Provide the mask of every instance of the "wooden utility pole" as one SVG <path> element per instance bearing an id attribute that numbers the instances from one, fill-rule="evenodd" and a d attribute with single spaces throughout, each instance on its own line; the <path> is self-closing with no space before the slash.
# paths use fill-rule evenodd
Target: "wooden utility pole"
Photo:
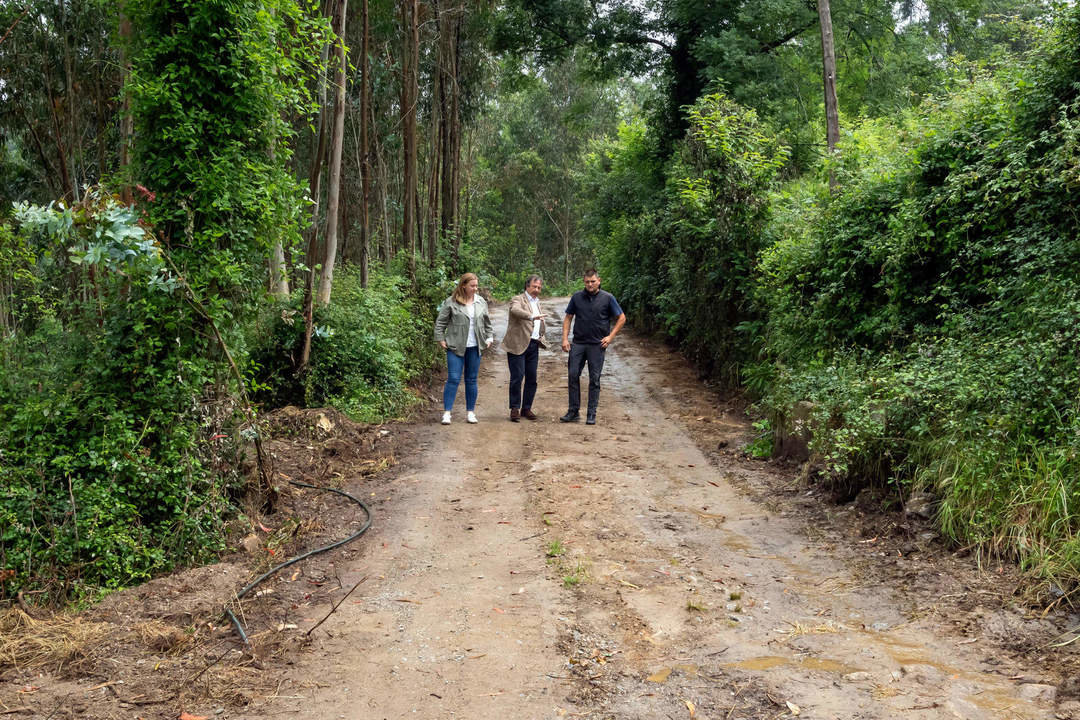
<path id="1" fill-rule="evenodd" d="M 838 106 L 836 88 L 836 65 L 833 32 L 829 0 L 818 0 L 817 4 L 820 24 L 822 43 L 824 99 L 826 116 L 828 157 L 832 161 L 839 139 L 839 129 Z M 836 190 L 835 172 L 830 165 L 829 174 L 829 183 L 831 192 Z"/>

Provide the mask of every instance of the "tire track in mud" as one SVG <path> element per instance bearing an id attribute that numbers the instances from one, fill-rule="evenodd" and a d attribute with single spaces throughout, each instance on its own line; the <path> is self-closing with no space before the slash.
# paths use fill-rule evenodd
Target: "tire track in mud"
<path id="1" fill-rule="evenodd" d="M 1011 680 L 1025 671 L 1009 663 L 993 664 L 965 638 L 948 635 L 933 619 L 904 612 L 911 602 L 892 588 L 869 585 L 824 543 L 811 541 L 797 518 L 784 517 L 735 490 L 763 471 L 735 459 L 714 464 L 700 451 L 678 417 L 679 399 L 698 390 L 673 376 L 678 356 L 654 352 L 627 332 L 608 351 L 597 427 L 556 422 L 566 405 L 564 353 L 542 351 L 536 422 L 506 422 L 507 363 L 501 350 L 484 359 L 477 424 L 440 427 L 433 411 L 425 451 L 410 459 L 389 488 L 389 497 L 361 556 L 346 569 L 346 576 L 370 578 L 298 664 L 275 698 L 252 708 L 252 716 L 373 718 L 432 717 L 501 718 L 583 717 L 618 720 L 694 717 L 725 720 L 800 716 L 804 718 L 1053 718 L 1055 713 L 1036 682 Z M 543 301 L 558 322 L 565 299 Z M 746 426 L 738 419 L 717 417 L 737 434 Z M 494 309 L 498 328 L 505 328 L 505 308 Z"/>

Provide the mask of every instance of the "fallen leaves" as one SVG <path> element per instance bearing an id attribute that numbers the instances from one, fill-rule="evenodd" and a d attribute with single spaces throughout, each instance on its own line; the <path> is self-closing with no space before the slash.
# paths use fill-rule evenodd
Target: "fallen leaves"
<path id="1" fill-rule="evenodd" d="M 199 716 L 193 715 L 183 710 L 179 715 L 178 720 L 209 720 L 208 716 Z"/>

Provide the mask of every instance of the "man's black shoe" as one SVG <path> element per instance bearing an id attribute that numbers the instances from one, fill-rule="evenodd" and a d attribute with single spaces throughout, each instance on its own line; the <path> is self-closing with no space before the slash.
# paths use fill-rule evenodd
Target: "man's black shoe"
<path id="1" fill-rule="evenodd" d="M 568 423 L 569 422 L 577 422 L 580 418 L 578 411 L 568 410 L 567 413 L 559 418 L 560 422 Z"/>
<path id="2" fill-rule="evenodd" d="M 590 412 L 587 414 L 586 425 L 596 425 L 596 412 Z"/>

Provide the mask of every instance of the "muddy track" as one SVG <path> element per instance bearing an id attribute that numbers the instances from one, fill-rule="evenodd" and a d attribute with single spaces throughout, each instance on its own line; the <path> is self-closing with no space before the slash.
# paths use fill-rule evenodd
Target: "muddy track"
<path id="1" fill-rule="evenodd" d="M 1007 653 L 1008 627 L 995 636 L 989 622 L 1023 624 L 1022 612 L 990 608 L 984 623 L 961 622 L 940 609 L 946 595 L 967 593 L 951 573 L 928 562 L 916 570 L 921 582 L 893 583 L 890 575 L 867 571 L 860 538 L 842 538 L 843 516 L 819 523 L 769 496 L 777 481 L 775 468 L 700 444 L 736 445 L 747 438 L 743 413 L 710 405 L 681 359 L 625 333 L 607 354 L 598 426 L 557 423 L 565 407 L 565 356 L 557 350 L 541 353 L 538 422 L 507 422 L 505 354 L 493 351 L 482 365 L 478 425 L 467 425 L 460 407 L 450 427 L 437 425 L 437 412 L 418 430 L 417 452 L 402 463 L 394 481 L 380 485 L 377 523 L 354 556 L 335 569 L 345 587 L 364 581 L 303 652 L 273 693 L 231 717 L 368 718 L 710 718 L 1038 718 L 1071 717 L 1075 703 L 1058 690 L 1053 657 Z M 547 300 L 556 329 L 565 300 Z M 695 434 L 687 423 L 710 424 L 711 434 Z M 505 309 L 497 308 L 498 336 L 505 326 Z"/>

